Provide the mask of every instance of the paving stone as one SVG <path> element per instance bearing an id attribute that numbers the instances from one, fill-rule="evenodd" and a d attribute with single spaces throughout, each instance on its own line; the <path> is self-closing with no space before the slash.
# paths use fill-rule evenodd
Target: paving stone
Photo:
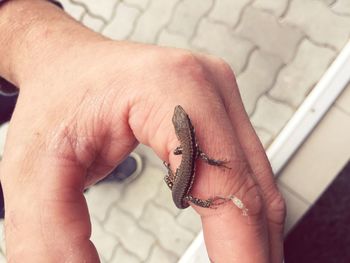
<path id="1" fill-rule="evenodd" d="M 110 262 L 111 263 L 119 263 L 123 262 L 130 263 L 140 263 L 140 261 L 138 258 L 131 254 L 127 251 L 121 247 L 119 247 L 116 252 L 113 258 Z"/>
<path id="2" fill-rule="evenodd" d="M 281 58 L 269 54 L 260 50 L 256 50 L 252 53 L 247 69 L 237 77 L 237 81 L 245 108 L 248 114 L 251 115 L 255 107 L 256 102 L 260 96 L 269 90 L 272 86 L 275 78 L 282 64 Z"/>
<path id="3" fill-rule="evenodd" d="M 284 68 L 283 68 L 278 76 L 276 83 L 269 93 L 271 96 L 279 100 L 288 102 L 290 104 L 296 107 L 300 105 L 303 100 L 319 80 L 329 66 L 335 56 L 335 52 L 328 48 L 317 46 L 305 39 L 301 44 L 293 61 Z"/>
<path id="4" fill-rule="evenodd" d="M 102 0 L 98 1 L 94 0 L 73 0 L 73 2 L 75 2 L 87 7 L 89 13 L 94 15 L 103 17 L 107 21 L 111 19 L 113 12 L 114 8 L 119 1 L 120 0 Z"/>
<path id="5" fill-rule="evenodd" d="M 103 30 L 102 34 L 113 39 L 126 39 L 131 33 L 133 29 L 135 21 L 140 14 L 140 10 L 137 9 L 133 7 L 128 6 L 123 3 L 120 3 L 117 8 L 115 16 L 113 18 L 107 25 Z"/>
<path id="6" fill-rule="evenodd" d="M 200 24 L 196 35 L 194 38 L 192 43 L 194 47 L 204 52 L 208 52 L 212 54 L 220 57 L 226 60 L 227 63 L 229 63 L 235 72 L 237 74 L 242 70 L 246 62 L 248 55 L 253 48 L 253 44 L 248 41 L 243 39 L 236 35 L 227 27 L 221 24 L 211 22 L 207 19 L 203 19 Z"/>
<path id="7" fill-rule="evenodd" d="M 350 1 L 348 0 L 337 0 L 333 6 L 331 7 L 333 11 L 337 13 L 346 15 L 350 15 Z M 350 17 L 349 18 L 350 20 Z"/>
<path id="8" fill-rule="evenodd" d="M 114 249 L 118 244 L 119 243 L 116 238 L 112 235 L 104 231 L 104 230 L 99 222 L 93 217 L 91 217 L 92 231 L 91 240 L 94 244 L 97 250 L 100 257 L 101 258 L 102 258 L 106 261 L 108 261 L 112 259 Z"/>
<path id="9" fill-rule="evenodd" d="M 278 185 L 278 188 L 284 199 L 287 207 L 287 214 L 285 222 L 284 231 L 285 237 L 289 231 L 295 226 L 300 219 L 307 211 L 310 207 L 312 205 L 308 203 L 291 189 L 283 184 L 278 177 L 277 181 Z"/>
<path id="10" fill-rule="evenodd" d="M 306 1 L 302 0 L 293 0 L 291 3 L 285 19 L 289 23 L 299 26 L 310 38 L 319 43 L 335 47 L 339 50 L 343 47 L 349 38 L 350 34 L 349 32 L 350 24 L 350 17 L 336 15 L 331 9 L 318 0 L 310 0 Z"/>
<path id="11" fill-rule="evenodd" d="M 160 243 L 165 249 L 170 251 L 176 254 L 177 256 L 181 256 L 187 248 L 194 237 L 192 233 L 185 229 L 179 226 L 173 216 L 168 212 L 162 209 L 160 209 L 151 203 L 147 205 L 144 213 L 141 218 L 139 222 L 141 226 L 150 231 L 157 237 Z"/>
<path id="12" fill-rule="evenodd" d="M 322 2 L 327 5 L 330 6 L 337 2 L 337 0 L 318 0 L 318 1 Z"/>
<path id="13" fill-rule="evenodd" d="M 265 149 L 269 148 L 268 147 L 271 143 L 273 139 L 273 135 L 269 132 L 265 130 L 258 127 L 254 127 L 255 131 L 256 132 L 258 137 Z"/>
<path id="14" fill-rule="evenodd" d="M 151 252 L 151 254 L 148 260 L 145 261 L 145 263 L 174 263 L 178 262 L 178 257 L 173 254 L 169 252 L 165 251 L 158 246 L 154 246 Z"/>
<path id="15" fill-rule="evenodd" d="M 278 180 L 294 192 L 300 196 L 310 204 L 315 202 L 326 188 L 335 178 L 341 169 L 349 162 L 350 156 L 350 116 L 341 111 L 336 107 L 331 107 L 322 120 L 315 128 L 307 140 L 302 144 L 297 153 L 289 161 L 287 166 L 283 169 L 283 173 L 279 176 Z"/>
<path id="16" fill-rule="evenodd" d="M 144 170 L 137 180 L 133 181 L 125 190 L 125 192 L 118 205 L 123 209 L 127 211 L 131 214 L 136 218 L 140 217 L 147 202 L 156 196 L 160 185 L 162 183 L 164 175 L 164 171 L 158 168 L 151 166 L 146 165 Z"/>
<path id="17" fill-rule="evenodd" d="M 146 259 L 152 246 L 155 241 L 154 237 L 152 236 L 144 230 L 140 228 L 134 218 L 115 207 L 112 210 L 110 215 L 108 219 L 104 225 L 104 229 L 110 233 L 118 237 L 123 247 L 136 255 L 142 260 Z"/>
<path id="18" fill-rule="evenodd" d="M 252 0 L 234 0 L 236 1 L 228 0 L 218 0 L 220 1 L 215 1 L 215 3 L 211 12 L 210 13 L 209 17 L 214 20 L 222 22 L 226 24 L 231 27 L 235 26 L 238 22 L 240 17 L 243 10 Z"/>
<path id="19" fill-rule="evenodd" d="M 336 104 L 341 110 L 349 115 L 350 115 L 350 81 L 349 84 L 345 88 L 342 93 L 341 93 L 336 101 Z"/>
<path id="20" fill-rule="evenodd" d="M 147 163 L 147 165 L 150 165 L 155 167 L 162 168 L 166 171 L 162 161 L 155 153 L 151 148 L 145 145 L 140 144 L 137 147 L 134 151 L 144 158 Z"/>
<path id="21" fill-rule="evenodd" d="M 272 0 L 257 0 L 253 3 L 253 7 L 259 8 L 267 11 L 272 13 L 273 14 L 278 17 L 282 15 L 286 10 L 288 6 L 288 0 L 278 0 L 280 1 Z"/>
<path id="22" fill-rule="evenodd" d="M 293 114 L 294 110 L 286 105 L 272 100 L 266 96 L 262 96 L 257 103 L 257 107 L 255 112 L 251 118 L 251 123 L 252 121 L 253 126 L 259 127 L 271 132 L 275 137 L 278 133 L 284 126 Z"/>
<path id="23" fill-rule="evenodd" d="M 135 41 L 143 42 L 148 43 L 154 43 L 157 35 L 163 27 L 167 24 L 170 19 L 173 9 L 178 0 L 166 0 L 168 1 L 160 0 L 152 0 L 146 12 L 141 15 L 136 26 L 135 30 L 132 35 L 131 39 Z"/>
<path id="24" fill-rule="evenodd" d="M 93 186 L 84 194 L 87 201 L 88 207 L 91 214 L 100 221 L 105 221 L 108 211 L 115 202 L 119 200 L 122 192 L 123 187 L 126 187 L 122 184 L 119 184 L 114 182 L 104 182 Z"/>
<path id="25" fill-rule="evenodd" d="M 241 22 L 237 28 L 237 32 L 240 36 L 248 39 L 257 45 L 263 50 L 267 52 L 278 56 L 285 62 L 290 61 L 294 55 L 297 47 L 303 35 L 299 29 L 280 22 L 273 15 L 258 9 L 249 6 L 244 13 Z"/>
<path id="26" fill-rule="evenodd" d="M 188 39 L 183 36 L 177 34 L 171 33 L 165 29 L 163 30 L 162 30 L 158 39 L 157 44 L 160 45 L 164 46 L 180 48 L 187 49 L 191 49 L 190 45 L 189 44 Z"/>
<path id="27" fill-rule="evenodd" d="M 200 217 L 192 208 L 187 208 L 189 209 L 181 210 L 181 211 L 179 215 L 177 216 L 176 221 L 183 227 L 195 234 L 198 234 L 199 232 L 202 228 Z"/>
<path id="28" fill-rule="evenodd" d="M 81 5 L 73 4 L 71 1 L 67 0 L 60 0 L 60 2 L 63 6 L 65 11 L 66 12 L 76 19 L 76 21 L 77 19 L 79 22 L 83 15 L 86 11 Z"/>
<path id="29" fill-rule="evenodd" d="M 146 9 L 147 6 L 151 0 L 123 0 L 123 2 L 124 2 L 131 5 L 136 6 L 142 9 Z"/>
<path id="30" fill-rule="evenodd" d="M 171 22 L 167 27 L 170 31 L 184 36 L 188 38 L 193 34 L 196 26 L 201 17 L 209 11 L 213 3 L 213 0 L 183 0 L 177 5 Z"/>
<path id="31" fill-rule="evenodd" d="M 81 20 L 84 25 L 93 30 L 96 32 L 100 32 L 102 28 L 104 25 L 104 21 L 99 18 L 93 17 L 91 16 L 87 13 L 85 13 L 82 18 L 82 20 Z"/>
<path id="32" fill-rule="evenodd" d="M 0 126 L 0 161 L 4 151 L 5 143 L 6 138 L 9 125 L 9 122 L 6 123 L 1 125 Z"/>
<path id="33" fill-rule="evenodd" d="M 172 199 L 172 195 L 170 190 L 164 181 L 160 186 L 158 192 L 156 196 L 153 200 L 155 203 L 164 208 L 169 212 L 175 216 L 179 214 L 179 210 L 175 205 Z M 164 176 L 166 172 L 167 171 L 164 171 Z"/>

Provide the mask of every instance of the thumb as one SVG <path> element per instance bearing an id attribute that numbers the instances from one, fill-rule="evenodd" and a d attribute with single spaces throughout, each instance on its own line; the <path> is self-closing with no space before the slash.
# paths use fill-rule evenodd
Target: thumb
<path id="1" fill-rule="evenodd" d="M 89 239 L 91 232 L 91 226 L 87 206 L 83 193 L 85 177 L 85 169 L 74 160 L 52 156 L 47 153 L 35 153 L 10 150 L 9 154 L 5 152 L 0 168 L 0 173 L 5 199 L 5 230 L 7 255 L 9 262 L 19 262 L 26 258 L 26 262 L 99 262 L 98 255 L 95 248 Z"/>

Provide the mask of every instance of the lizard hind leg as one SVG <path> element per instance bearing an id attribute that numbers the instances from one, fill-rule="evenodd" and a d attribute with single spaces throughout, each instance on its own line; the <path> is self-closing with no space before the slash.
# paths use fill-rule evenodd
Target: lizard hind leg
<path id="1" fill-rule="evenodd" d="M 190 195 L 189 195 L 185 197 L 186 201 L 190 202 L 198 206 L 205 208 L 209 208 L 216 209 L 218 205 L 219 206 L 231 200 L 228 198 L 217 197 L 211 198 L 205 200 L 194 197 Z"/>

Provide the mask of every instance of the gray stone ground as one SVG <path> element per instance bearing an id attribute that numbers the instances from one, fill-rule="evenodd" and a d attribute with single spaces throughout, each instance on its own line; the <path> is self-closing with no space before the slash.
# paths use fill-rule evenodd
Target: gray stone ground
<path id="1" fill-rule="evenodd" d="M 213 54 L 223 58 L 230 64 L 235 72 L 246 109 L 263 144 L 267 147 L 287 122 L 348 40 L 350 35 L 350 0 L 159 0 L 61 0 L 67 12 L 90 28 L 114 39 L 124 39 L 167 46 L 178 47 Z M 141 154 L 144 161 L 142 175 L 136 180 L 128 184 L 100 184 L 91 188 L 86 196 L 90 211 L 93 228 L 92 238 L 99 252 L 102 262 L 176 262 L 186 249 L 201 228 L 199 219 L 191 209 L 180 211 L 175 209 L 168 190 L 162 180 L 165 173 L 160 161 L 151 151 L 142 145 L 136 151 Z M 1 241 L 0 262 L 4 262 L 4 242 Z M 0 136 L 4 137 L 7 128 L 2 127 Z M 0 224 L 0 234 L 3 234 L 3 224 Z M 0 148 L 5 139 L 0 137 Z"/>

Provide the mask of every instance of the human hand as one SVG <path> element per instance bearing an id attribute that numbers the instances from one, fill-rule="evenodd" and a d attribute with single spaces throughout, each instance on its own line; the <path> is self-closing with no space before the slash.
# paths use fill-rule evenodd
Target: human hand
<path id="1" fill-rule="evenodd" d="M 282 236 L 284 213 L 284 204 L 273 180 L 272 173 L 263 149 L 252 128 L 241 101 L 232 71 L 225 63 L 214 57 L 190 53 L 186 51 L 131 43 L 110 41 L 78 25 L 48 3 L 41 1 L 29 2 L 18 0 L 6 6 L 2 11 L 11 13 L 14 7 L 30 5 L 33 12 L 40 9 L 44 15 L 35 15 L 34 22 L 24 34 L 27 45 L 13 46 L 19 51 L 6 61 L 0 63 L 0 73 L 20 86 L 20 94 L 14 115 L 11 123 L 0 173 L 5 195 L 7 256 L 10 262 L 25 258 L 32 262 L 50 262 L 58 259 L 62 262 L 98 262 L 97 252 L 89 239 L 91 228 L 83 189 L 100 179 L 127 155 L 139 142 L 151 146 L 162 160 L 170 161 L 172 167 L 177 167 L 180 160 L 171 153 L 178 144 L 171 121 L 174 106 L 180 104 L 186 109 L 196 129 L 197 138 L 203 150 L 210 156 L 227 159 L 231 170 L 220 169 L 198 162 L 195 183 L 190 194 L 203 199 L 218 196 L 238 196 L 248 209 L 248 216 L 242 216 L 241 212 L 234 204 L 229 203 L 213 209 L 194 207 L 201 217 L 209 256 L 215 262 L 280 262 L 282 257 Z M 46 41 L 34 41 L 45 37 Z"/>

